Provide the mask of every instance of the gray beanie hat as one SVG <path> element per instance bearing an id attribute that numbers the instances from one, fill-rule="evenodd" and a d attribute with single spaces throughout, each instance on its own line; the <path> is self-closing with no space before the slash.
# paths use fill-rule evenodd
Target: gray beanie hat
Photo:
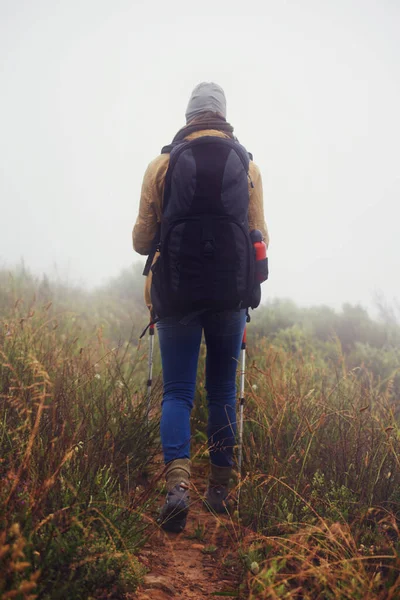
<path id="1" fill-rule="evenodd" d="M 211 82 L 204 82 L 197 85 L 192 92 L 185 114 L 187 123 L 202 113 L 210 111 L 211 112 L 217 112 L 226 118 L 226 99 L 223 89 L 218 84 Z"/>

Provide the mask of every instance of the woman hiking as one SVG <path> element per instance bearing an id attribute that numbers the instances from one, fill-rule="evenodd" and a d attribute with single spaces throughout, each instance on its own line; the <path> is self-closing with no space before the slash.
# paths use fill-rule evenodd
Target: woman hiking
<path id="1" fill-rule="evenodd" d="M 190 416 L 193 405 L 199 350 L 203 331 L 207 349 L 205 386 L 207 391 L 210 468 L 206 505 L 215 512 L 224 512 L 233 462 L 236 428 L 236 372 L 248 308 L 257 306 L 260 300 L 260 286 L 255 281 L 255 262 L 250 232 L 256 230 L 268 245 L 268 233 L 264 219 L 262 181 L 259 169 L 233 135 L 233 128 L 226 120 L 226 101 L 224 91 L 216 83 L 200 83 L 193 91 L 186 110 L 186 124 L 176 135 L 171 145 L 164 147 L 161 154 L 149 164 L 144 176 L 138 217 L 133 230 L 133 245 L 136 252 L 149 256 L 146 272 L 145 301 L 157 323 L 163 371 L 163 400 L 160 432 L 165 463 L 167 495 L 158 521 L 165 530 L 179 532 L 184 529 L 189 508 L 190 470 Z"/>

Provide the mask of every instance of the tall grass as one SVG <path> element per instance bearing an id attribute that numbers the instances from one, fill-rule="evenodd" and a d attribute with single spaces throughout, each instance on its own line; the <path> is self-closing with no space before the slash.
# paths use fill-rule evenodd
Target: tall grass
<path id="1" fill-rule="evenodd" d="M 158 444 L 155 424 L 146 420 L 146 407 L 141 391 L 145 377 L 144 354 L 129 340 L 115 346 L 104 339 L 102 330 L 85 314 L 62 310 L 46 298 L 45 303 L 35 282 L 22 277 L 18 290 L 15 279 L 6 291 L 3 287 L 0 328 L 0 507 L 0 597 L 40 598 L 119 597 L 134 590 L 142 572 L 135 555 L 145 539 L 147 523 L 145 516 L 151 498 L 144 487 Z"/>
<path id="2" fill-rule="evenodd" d="M 0 597 L 5 598 L 128 598 L 143 574 L 136 556 L 146 536 L 154 496 L 149 479 L 159 449 L 158 428 L 160 389 L 156 389 L 149 421 L 146 417 L 146 401 L 143 391 L 147 375 L 146 349 L 137 346 L 137 337 L 147 318 L 141 307 L 142 283 L 137 272 L 125 273 L 94 293 L 85 292 L 33 277 L 22 268 L 10 274 L 0 271 Z M 260 311 L 249 328 L 245 417 L 243 477 L 240 482 L 239 526 L 235 526 L 244 562 L 248 565 L 247 598 L 345 599 L 400 598 L 399 559 L 400 457 L 398 348 L 400 333 L 393 314 L 376 323 L 359 307 L 345 306 L 341 314 L 325 307 L 303 310 L 288 302 L 275 302 Z M 205 348 L 203 344 L 192 424 L 194 443 L 207 447 L 204 372 Z M 156 353 L 156 373 L 160 369 Z"/>
<path id="3" fill-rule="evenodd" d="M 400 434 L 396 407 L 398 400 L 393 393 L 393 380 L 378 381 L 364 367 L 349 369 L 339 344 L 334 361 L 324 361 L 314 355 L 313 350 L 290 352 L 263 339 L 258 341 L 248 373 L 248 387 L 249 395 L 245 428 L 245 475 L 241 489 L 241 517 L 259 535 L 251 536 L 250 553 L 261 568 L 250 580 L 250 598 L 394 598 L 400 595 L 400 571 L 398 523 L 400 504 Z"/>

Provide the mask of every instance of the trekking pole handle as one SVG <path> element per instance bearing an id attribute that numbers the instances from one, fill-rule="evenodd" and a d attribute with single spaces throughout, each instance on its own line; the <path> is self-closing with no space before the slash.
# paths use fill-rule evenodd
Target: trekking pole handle
<path id="1" fill-rule="evenodd" d="M 247 333 L 247 327 L 245 327 L 242 340 L 241 349 L 241 350 L 245 350 L 246 349 Z"/>

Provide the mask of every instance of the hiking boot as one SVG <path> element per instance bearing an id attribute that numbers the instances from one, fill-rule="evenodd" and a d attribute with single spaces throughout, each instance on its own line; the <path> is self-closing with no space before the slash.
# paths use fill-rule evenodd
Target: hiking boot
<path id="1" fill-rule="evenodd" d="M 158 519 L 158 522 L 165 531 L 177 533 L 182 532 L 186 524 L 187 517 L 189 510 L 189 486 L 182 482 L 180 484 L 176 484 L 168 493 L 164 504 L 161 509 L 160 515 Z"/>
<path id="2" fill-rule="evenodd" d="M 205 503 L 208 509 L 216 513 L 222 514 L 227 512 L 228 508 L 226 502 L 228 495 L 228 486 L 220 485 L 212 485 L 210 482 L 206 493 Z"/>
<path id="3" fill-rule="evenodd" d="M 189 509 L 189 485 L 191 465 L 189 458 L 179 458 L 169 462 L 166 466 L 165 473 L 167 492 L 167 496 L 164 504 L 161 510 L 158 522 L 164 530 L 172 532 L 179 533 L 184 529 Z"/>
<path id="4" fill-rule="evenodd" d="M 221 467 L 211 463 L 210 466 L 209 482 L 206 494 L 205 503 L 208 509 L 216 513 L 226 513 L 228 509 L 226 501 L 228 497 L 230 476 L 232 475 L 232 467 Z"/>

